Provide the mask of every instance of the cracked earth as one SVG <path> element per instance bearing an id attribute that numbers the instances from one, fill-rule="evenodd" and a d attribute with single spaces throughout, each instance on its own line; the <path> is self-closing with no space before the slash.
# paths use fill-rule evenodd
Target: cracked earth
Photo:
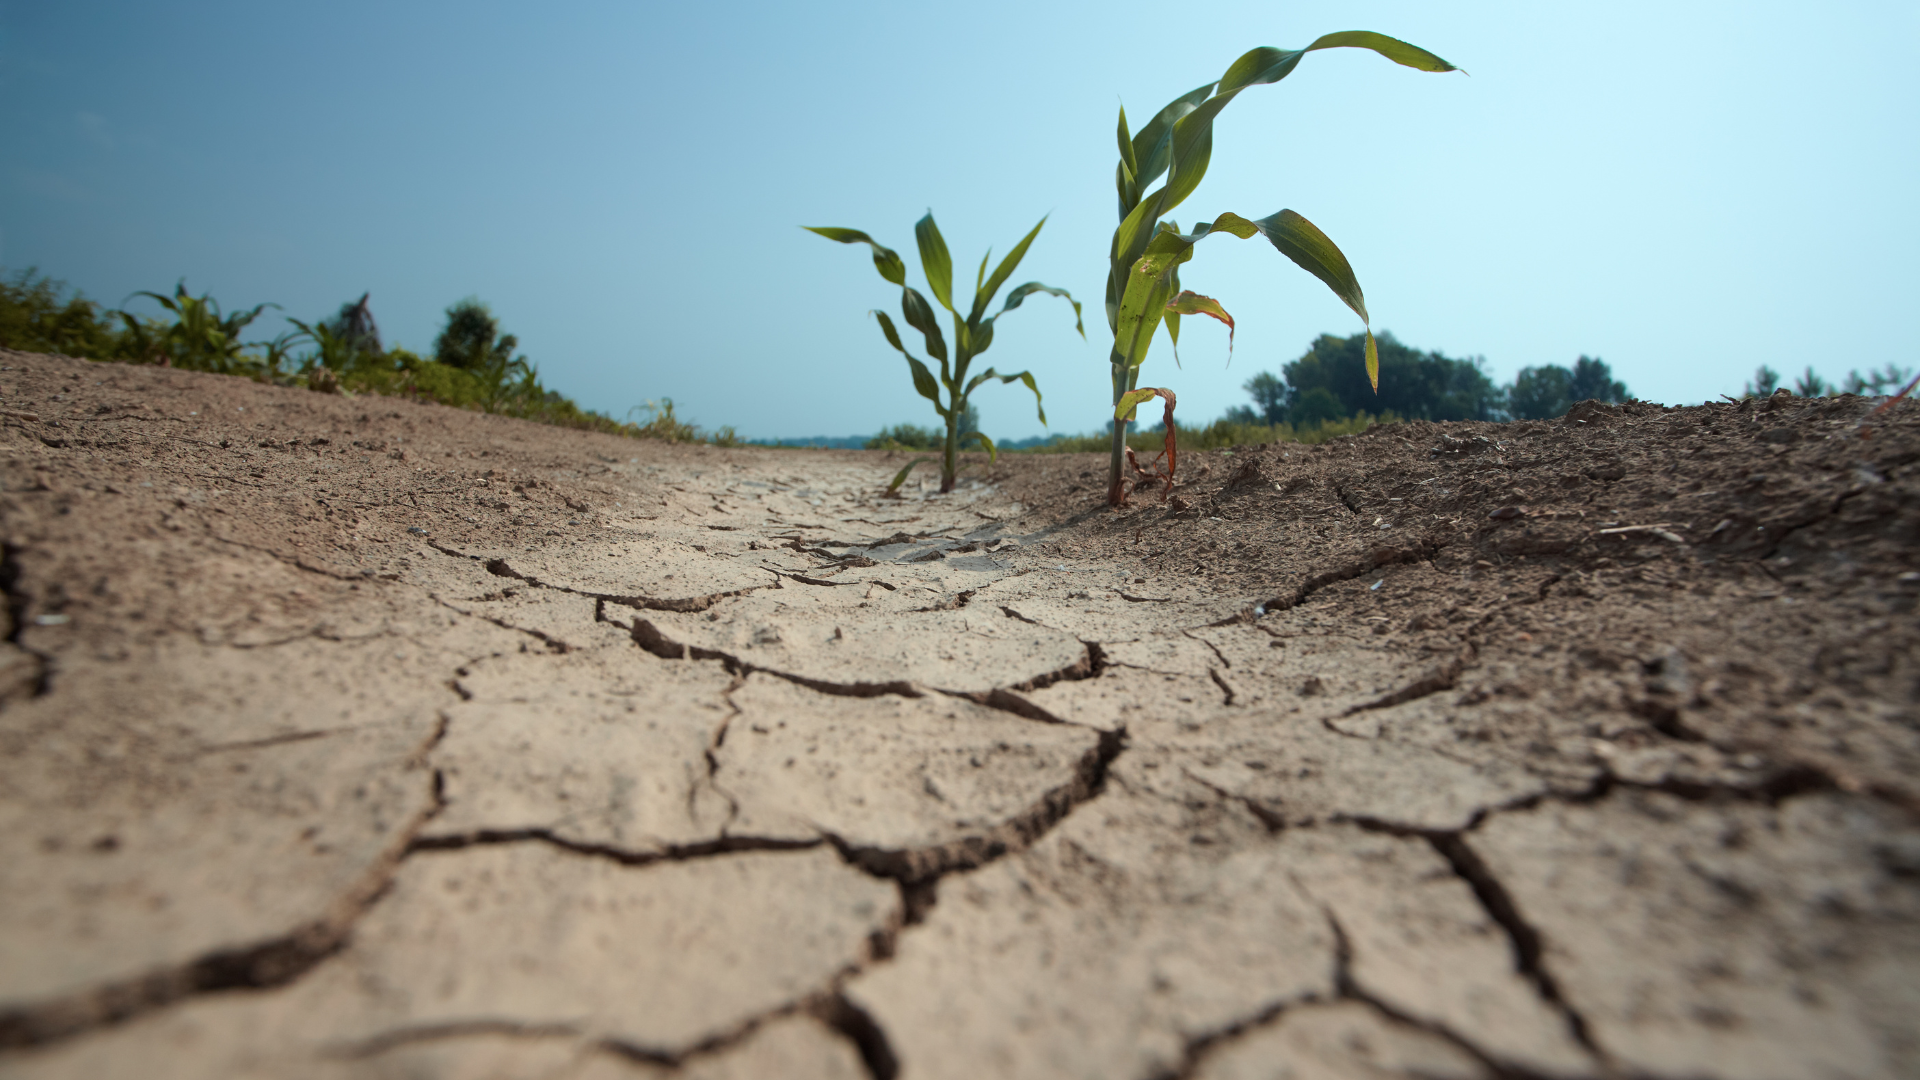
<path id="1" fill-rule="evenodd" d="M 1859 399 L 1582 408 L 1554 423 L 1397 425 L 1333 443 L 1182 455 L 1182 486 L 1106 511 L 1103 462 L 1081 455 L 980 460 L 956 493 L 879 494 L 899 462 L 874 453 L 725 450 L 628 441 L 399 401 L 333 397 L 190 373 L 0 352 L 0 911 L 0 1075 L 24 1077 L 750 1078 L 1913 1077 L 1920 1068 L 1920 404 L 1872 419 Z"/>

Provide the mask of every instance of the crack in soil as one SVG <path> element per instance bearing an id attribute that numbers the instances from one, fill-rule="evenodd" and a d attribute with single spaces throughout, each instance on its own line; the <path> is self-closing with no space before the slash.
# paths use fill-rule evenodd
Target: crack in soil
<path id="1" fill-rule="evenodd" d="M 1603 1063 L 1609 1056 L 1595 1041 L 1585 1018 L 1565 997 L 1544 962 L 1542 937 L 1537 929 L 1527 922 L 1509 893 L 1487 865 L 1466 841 L 1463 833 L 1426 833 L 1429 843 L 1469 887 L 1487 915 L 1506 932 L 1513 951 L 1517 971 L 1532 984 L 1543 1001 L 1562 1015 L 1574 1040 Z"/>
<path id="2" fill-rule="evenodd" d="M 875 697 L 890 694 L 915 698 L 925 696 L 922 688 L 905 679 L 877 682 L 835 682 L 757 665 L 726 652 L 672 640 L 648 619 L 636 618 L 630 633 L 638 646 L 663 659 L 717 661 L 731 674 L 740 677 L 757 672 L 782 679 L 827 695 L 857 697 Z M 1063 722 L 1048 714 L 1036 718 L 1033 713 L 1038 707 L 1021 699 L 1008 699 L 1001 691 L 1032 691 L 1060 682 L 1094 677 L 1107 665 L 1097 643 L 1083 642 L 1086 651 L 1080 659 L 1056 671 L 1046 672 L 1025 681 L 986 692 L 934 690 L 994 707 L 1004 707 L 1015 714 L 1051 722 Z"/>
<path id="3" fill-rule="evenodd" d="M 11 543 L 0 544 L 0 595 L 4 595 L 8 626 L 4 640 L 34 660 L 32 697 L 43 697 L 51 691 L 52 673 L 52 662 L 49 656 L 24 644 L 21 639 L 27 623 L 27 614 L 33 599 L 22 587 L 21 580 L 23 572 L 19 561 L 22 549 Z"/>
<path id="4" fill-rule="evenodd" d="M 1438 1037 L 1473 1058 L 1500 1080 L 1546 1080 L 1540 1074 L 1497 1059 L 1474 1043 L 1443 1024 L 1418 1018 L 1388 1004 L 1359 985 L 1352 973 L 1353 952 L 1351 941 L 1333 911 L 1322 908 L 1335 940 L 1335 988 L 1340 998 L 1361 1002 L 1391 1022 Z M 1597 1057 L 1602 1056 L 1583 1040 L 1582 1046 Z"/>
<path id="5" fill-rule="evenodd" d="M 1444 545 L 1427 538 L 1407 547 L 1382 546 L 1371 549 L 1364 558 L 1345 566 L 1310 576 L 1290 593 L 1275 597 L 1255 605 L 1252 614 L 1256 617 L 1263 614 L 1291 609 L 1301 604 L 1326 587 L 1357 578 L 1382 567 L 1430 560 Z M 1244 621 L 1249 613 L 1242 613 L 1216 625 Z"/>
<path id="6" fill-rule="evenodd" d="M 23 1049 L 57 1042 L 143 1015 L 195 996 L 223 991 L 269 989 L 290 984 L 345 947 L 355 924 L 388 892 L 399 866 L 409 854 L 420 831 L 445 808 L 444 777 L 436 770 L 430 778 L 431 802 L 330 906 L 328 911 L 282 935 L 249 945 L 219 949 L 187 962 L 36 1004 L 24 1005 L 0 1014 L 0 1051 Z M 447 718 L 442 714 L 432 734 L 407 757 L 408 768 L 425 758 L 446 734 Z"/>
<path id="7" fill-rule="evenodd" d="M 543 826 L 512 829 L 475 829 L 467 832 L 414 837 L 405 854 L 428 851 L 455 851 L 475 847 L 534 842 L 546 844 L 579 855 L 606 859 L 626 867 L 639 867 L 668 862 L 681 862 L 751 851 L 790 851 L 816 848 L 827 841 L 818 838 L 802 840 L 733 836 L 722 836 L 710 841 L 665 846 L 657 851 L 636 851 L 612 845 L 566 839 Z"/>
<path id="8" fill-rule="evenodd" d="M 558 654 L 569 653 L 574 647 L 562 640 L 535 629 L 519 626 L 499 617 L 463 609 L 437 596 L 429 595 L 435 602 L 462 615 L 480 619 L 507 630 L 527 635 L 545 644 L 551 652 Z M 600 619 L 596 621 L 612 621 Z"/>
<path id="9" fill-rule="evenodd" d="M 1126 740 L 1124 729 L 1099 733 L 1095 746 L 1082 756 L 1068 782 L 1042 795 L 1035 804 L 983 833 L 924 848 L 893 849 L 856 845 L 831 832 L 822 833 L 848 863 L 871 874 L 912 885 L 934 881 L 948 873 L 975 869 L 1031 846 L 1077 808 L 1104 792 L 1109 767 L 1124 749 Z"/>
<path id="10" fill-rule="evenodd" d="M 1322 722 L 1331 731 L 1348 737 L 1360 738 L 1333 726 L 1333 720 L 1350 716 L 1363 712 L 1393 707 L 1454 688 L 1466 668 L 1466 659 L 1457 657 L 1436 671 L 1374 700 L 1351 706 L 1336 716 L 1327 718 Z"/>
<path id="11" fill-rule="evenodd" d="M 656 610 L 683 613 L 696 613 L 705 611 L 724 600 L 771 587 L 778 588 L 779 573 L 775 571 L 776 581 L 772 586 L 753 586 L 685 598 L 659 598 L 636 594 L 613 594 L 577 589 L 546 582 L 515 569 L 503 558 L 484 559 L 480 556 L 470 555 L 429 540 L 430 547 L 450 556 L 482 563 L 484 569 L 492 575 L 520 581 L 532 586 L 642 610 Z M 827 582 L 823 584 L 852 584 Z"/>

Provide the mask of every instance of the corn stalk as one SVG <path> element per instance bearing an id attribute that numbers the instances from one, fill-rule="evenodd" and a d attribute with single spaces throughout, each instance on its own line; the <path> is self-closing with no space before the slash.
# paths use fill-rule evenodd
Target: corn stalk
<path id="1" fill-rule="evenodd" d="M 1338 47 L 1367 48 L 1401 65 L 1429 72 L 1457 71 L 1452 64 L 1418 47 L 1381 34 L 1359 31 L 1325 35 L 1303 49 L 1256 48 L 1239 57 L 1218 81 L 1204 85 L 1170 102 L 1136 134 L 1130 135 L 1124 107 L 1120 112 L 1118 130 L 1119 163 L 1116 170 L 1120 223 L 1112 238 L 1105 307 L 1114 342 L 1110 357 L 1114 410 L 1108 505 L 1124 506 L 1123 459 L 1126 426 L 1139 400 L 1129 400 L 1157 328 L 1164 322 L 1176 348 L 1182 314 L 1205 314 L 1234 325 L 1219 302 L 1181 289 L 1178 272 L 1200 240 L 1222 232 L 1245 240 L 1259 234 L 1291 260 L 1321 280 L 1362 319 L 1367 328 L 1366 361 L 1370 382 L 1378 389 L 1378 357 L 1361 288 L 1348 262 L 1334 242 L 1304 217 L 1288 209 L 1254 221 L 1229 212 L 1182 235 L 1175 222 L 1160 220 L 1192 194 L 1204 177 L 1211 157 L 1213 121 L 1243 89 L 1285 79 L 1309 52 Z M 1164 175 L 1165 181 L 1151 192 L 1145 189 Z"/>

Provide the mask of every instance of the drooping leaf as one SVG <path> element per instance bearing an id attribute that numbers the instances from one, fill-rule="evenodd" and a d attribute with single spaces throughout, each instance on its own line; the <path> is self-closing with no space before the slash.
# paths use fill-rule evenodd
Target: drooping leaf
<path id="1" fill-rule="evenodd" d="M 1160 392 L 1157 388 L 1147 387 L 1131 390 L 1123 394 L 1115 409 L 1115 420 L 1131 421 L 1138 405 L 1156 397 Z"/>
<path id="2" fill-rule="evenodd" d="M 896 473 L 886 489 L 888 493 L 894 493 L 904 482 L 911 470 L 919 464 L 938 460 L 931 457 L 922 456 L 913 459 Z"/>
<path id="3" fill-rule="evenodd" d="M 994 369 L 990 368 L 967 383 L 962 397 L 969 396 L 975 388 L 990 379 L 998 378 L 1003 385 L 1016 381 L 1022 382 L 1035 395 L 1038 417 L 1043 426 L 1047 424 L 1041 393 L 1031 373 L 1025 371 L 1008 375 L 999 375 Z"/>
<path id="4" fill-rule="evenodd" d="M 962 443 L 972 440 L 978 441 L 986 447 L 990 456 L 990 463 L 997 461 L 997 448 L 991 439 L 982 432 L 972 431 L 961 437 Z"/>
<path id="5" fill-rule="evenodd" d="M 1217 300 L 1188 290 L 1180 292 L 1167 302 L 1166 308 L 1170 331 L 1177 349 L 1177 331 L 1172 330 L 1177 324 L 1174 320 L 1181 315 L 1201 314 L 1225 323 L 1229 331 L 1229 366 L 1231 358 L 1236 326 L 1232 317 Z"/>
<path id="6" fill-rule="evenodd" d="M 948 357 L 945 340 L 937 321 L 937 317 L 924 297 L 911 287 L 903 287 L 902 306 L 904 316 L 908 324 L 923 334 L 929 354 L 944 363 Z"/>
<path id="7" fill-rule="evenodd" d="M 1321 280 L 1365 322 L 1370 323 L 1362 290 L 1347 259 L 1334 242 L 1304 217 L 1290 210 L 1282 211 L 1252 224 L 1283 254 Z"/>
<path id="8" fill-rule="evenodd" d="M 1129 366 L 1136 367 L 1144 362 L 1153 334 L 1166 314 L 1166 305 L 1171 294 L 1173 272 L 1178 265 L 1191 259 L 1193 246 L 1207 236 L 1222 232 L 1245 239 L 1257 235 L 1258 229 L 1254 223 L 1236 214 L 1224 213 L 1211 224 L 1196 224 L 1193 234 L 1180 234 L 1168 223 L 1163 223 L 1134 265 L 1126 281 L 1116 320 L 1115 354 Z"/>
<path id="9" fill-rule="evenodd" d="M 916 391 L 933 403 L 938 413 L 944 418 L 949 415 L 949 410 L 942 405 L 938 383 L 925 364 L 906 350 L 891 319 L 884 311 L 875 310 L 870 313 L 876 317 L 889 344 L 902 354 L 908 361 Z"/>
<path id="10" fill-rule="evenodd" d="M 1399 64 L 1427 72 L 1442 73 L 1460 69 L 1434 54 L 1404 41 L 1382 34 L 1366 31 L 1334 32 L 1323 36 L 1307 47 L 1306 52 L 1339 47 L 1367 48 Z"/>
<path id="11" fill-rule="evenodd" d="M 924 273 L 936 300 L 947 310 L 953 310 L 951 295 L 952 263 L 949 251 L 930 211 L 915 226 L 915 233 Z"/>
<path id="12" fill-rule="evenodd" d="M 1085 336 L 1082 314 L 1082 306 L 1067 290 L 1049 286 L 1039 282 L 1028 282 L 1017 287 L 1010 292 L 1000 312 L 994 316 L 995 319 L 1020 306 L 1026 297 L 1036 293 L 1043 293 L 1067 299 L 1073 307 L 1076 318 L 1076 330 L 1084 340 Z"/>
<path id="13" fill-rule="evenodd" d="M 858 230 L 835 227 L 803 227 L 807 230 L 842 243 L 866 243 L 872 248 L 875 267 L 883 278 L 893 284 L 904 286 L 906 279 L 906 269 L 903 261 L 896 252 L 878 243 L 865 233 Z"/>
<path id="14" fill-rule="evenodd" d="M 1379 356 L 1375 339 L 1368 327 L 1366 331 L 1365 358 L 1365 364 L 1371 387 L 1376 394 L 1378 393 Z"/>

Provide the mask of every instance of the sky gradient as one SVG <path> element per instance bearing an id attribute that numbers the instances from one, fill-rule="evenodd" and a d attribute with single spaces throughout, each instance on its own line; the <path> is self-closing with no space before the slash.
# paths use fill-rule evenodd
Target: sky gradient
<path id="1" fill-rule="evenodd" d="M 387 342 L 427 351 L 447 305 L 472 294 L 487 301 L 554 389 L 617 417 L 639 402 L 671 396 L 683 418 L 757 437 L 858 433 L 936 419 L 866 311 L 899 303 L 864 253 L 803 232 L 803 224 L 860 227 L 902 252 L 920 286 L 911 225 L 931 207 L 962 269 L 1005 250 L 1045 214 L 1049 222 L 1015 277 L 1067 288 L 1087 305 L 1084 343 L 1064 302 L 1040 295 L 1006 318 L 981 364 L 1036 374 L 1053 427 L 1042 430 L 1023 387 L 980 390 L 984 429 L 999 438 L 1095 429 L 1109 413 L 1102 293 L 1113 227 L 1114 114 L 1123 102 L 1136 125 L 1255 45 L 1297 47 L 1330 30 L 1373 29 L 1425 46 L 1472 74 L 1423 74 L 1355 49 L 1312 54 L 1280 85 L 1251 88 L 1221 115 L 1209 175 L 1174 221 L 1298 210 L 1332 236 L 1354 263 L 1376 326 L 1414 347 L 1483 358 L 1498 382 L 1529 365 L 1601 356 L 1639 397 L 1684 404 L 1739 390 L 1758 364 L 1825 373 L 1917 361 L 1911 332 L 1881 330 L 1919 291 L 1920 72 L 1907 55 L 1920 30 L 1920 4 L 1678 4 L 1188 3 L 1170 23 L 1163 4 L 918 6 L 891 4 L 140 4 L 0 1 L 0 267 L 35 267 L 112 306 L 137 289 L 210 291 L 230 309 L 271 300 L 310 320 L 367 291 Z M 1162 337 L 1140 380 L 1178 390 L 1183 420 L 1201 423 L 1246 400 L 1242 382 L 1298 356 L 1318 333 L 1353 334 L 1361 324 L 1322 286 L 1262 243 L 1219 238 L 1199 247 L 1182 284 L 1220 299 L 1239 321 L 1231 368 L 1223 329 L 1190 319 L 1178 369 Z"/>

